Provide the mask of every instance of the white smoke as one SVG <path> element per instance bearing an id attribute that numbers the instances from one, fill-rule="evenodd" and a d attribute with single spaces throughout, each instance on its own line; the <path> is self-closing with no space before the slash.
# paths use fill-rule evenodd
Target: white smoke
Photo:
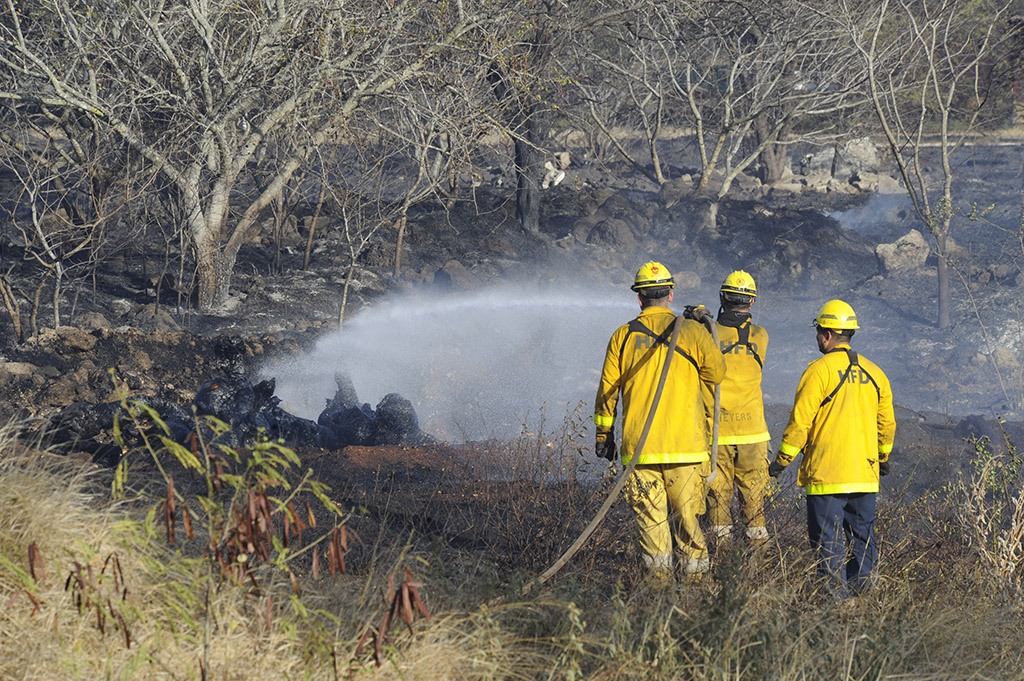
<path id="1" fill-rule="evenodd" d="M 866 235 L 872 235 L 883 241 L 895 239 L 905 233 L 911 227 L 916 226 L 916 219 L 912 214 L 912 206 L 906 194 L 888 194 L 874 193 L 865 201 L 846 210 L 826 213 L 828 217 L 835 219 L 841 227 Z"/>

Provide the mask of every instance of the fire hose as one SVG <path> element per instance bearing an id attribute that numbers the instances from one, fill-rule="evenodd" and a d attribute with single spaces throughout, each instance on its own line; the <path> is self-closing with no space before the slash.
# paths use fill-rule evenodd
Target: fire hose
<path id="1" fill-rule="evenodd" d="M 648 415 L 640 435 L 637 445 L 628 465 L 612 486 L 605 500 L 593 518 L 577 538 L 553 564 L 534 580 L 525 584 L 522 589 L 522 595 L 528 594 L 535 585 L 542 585 L 548 581 L 570 561 L 601 523 L 635 469 L 645 444 L 657 410 L 675 352 L 683 320 L 689 318 L 698 321 L 707 327 L 718 347 L 717 327 L 707 309 L 702 306 L 695 307 L 687 306 L 684 313 L 676 318 L 668 345 L 668 352 L 664 361 Z M 705 480 L 708 484 L 717 474 L 717 456 L 720 413 L 720 389 L 717 384 L 714 389 L 714 404 L 710 459 L 710 472 Z"/>

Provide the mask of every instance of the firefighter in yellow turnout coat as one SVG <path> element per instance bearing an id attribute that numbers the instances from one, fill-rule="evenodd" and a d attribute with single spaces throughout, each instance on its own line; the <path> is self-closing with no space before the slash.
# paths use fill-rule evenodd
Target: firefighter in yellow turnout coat
<path id="1" fill-rule="evenodd" d="M 819 558 L 820 571 L 829 578 L 832 591 L 840 598 L 855 594 L 869 585 L 878 560 L 878 546 L 874 531 L 880 475 L 887 475 L 896 429 L 892 391 L 888 378 L 878 366 L 850 349 L 850 339 L 859 327 L 854 309 L 842 300 L 826 301 L 814 321 L 818 350 L 824 355 L 810 364 L 800 379 L 791 414 L 776 459 L 768 470 L 774 478 L 802 451 L 803 455 L 796 482 L 806 490 L 808 537 Z"/>
<path id="2" fill-rule="evenodd" d="M 717 474 L 710 483 L 709 512 L 712 533 L 721 540 L 730 537 L 733 531 L 731 506 L 735 488 L 740 498 L 742 516 L 747 540 L 756 545 L 767 541 L 768 535 L 765 525 L 764 502 L 768 479 L 768 445 L 770 437 L 764 413 L 762 389 L 762 369 L 769 339 L 766 329 L 752 323 L 750 309 L 757 296 L 756 283 L 750 274 L 741 270 L 728 274 L 720 289 L 720 308 L 717 320 L 718 340 L 727 364 L 727 375 L 720 388 L 721 417 L 718 443 Z"/>
<path id="3" fill-rule="evenodd" d="M 705 479 L 710 471 L 709 440 L 701 382 L 720 383 L 726 374 L 724 357 L 705 328 L 695 320 L 682 320 L 675 353 L 651 427 L 627 488 L 627 498 L 637 517 L 645 563 L 656 579 L 670 579 L 673 573 L 673 538 L 683 558 L 683 568 L 688 574 L 703 573 L 708 569 L 707 545 L 696 518 L 705 512 Z M 672 274 L 661 263 L 649 262 L 639 269 L 632 289 L 637 292 L 641 311 L 636 319 L 614 331 L 608 344 L 595 404 L 598 456 L 615 460 L 614 426 L 620 397 L 622 406 L 622 463 L 627 466 L 634 455 L 650 411 L 666 357 L 676 315 L 668 307 L 674 297 Z"/>

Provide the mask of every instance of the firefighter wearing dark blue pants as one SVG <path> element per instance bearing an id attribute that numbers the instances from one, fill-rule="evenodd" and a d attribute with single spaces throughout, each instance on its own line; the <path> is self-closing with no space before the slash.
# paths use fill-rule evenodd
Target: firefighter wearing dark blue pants
<path id="1" fill-rule="evenodd" d="M 870 584 L 878 562 L 878 546 L 874 530 L 880 475 L 887 475 L 896 427 L 890 381 L 878 366 L 850 349 L 850 339 L 859 327 L 854 309 L 840 299 L 825 302 L 814 321 L 818 349 L 824 356 L 811 363 L 800 378 L 790 418 L 775 460 L 768 469 L 774 478 L 803 451 L 797 482 L 807 493 L 808 538 L 819 559 L 820 572 L 828 576 L 831 588 L 839 598 L 857 594 Z"/>

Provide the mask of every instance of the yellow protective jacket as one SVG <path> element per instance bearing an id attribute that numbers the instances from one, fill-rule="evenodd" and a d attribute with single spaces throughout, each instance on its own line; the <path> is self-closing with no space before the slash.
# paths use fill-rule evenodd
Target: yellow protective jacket
<path id="1" fill-rule="evenodd" d="M 802 449 L 804 455 L 797 481 L 811 495 L 869 492 L 876 493 L 879 489 L 878 463 L 887 460 L 893 445 L 896 427 L 890 382 L 882 370 L 871 361 L 854 353 L 847 344 L 841 344 L 810 364 L 800 379 L 791 415 L 776 458 L 779 464 L 788 465 Z M 851 367 L 851 358 L 856 358 L 858 364 Z M 840 380 L 845 375 L 845 381 L 840 387 Z"/>
<path id="2" fill-rule="evenodd" d="M 727 364 L 727 374 L 720 387 L 720 420 L 718 445 L 748 444 L 769 441 L 770 436 L 764 413 L 762 387 L 762 368 L 769 341 L 765 328 L 754 324 L 748 319 L 740 327 L 728 326 L 716 321 L 719 344 Z"/>
<path id="3" fill-rule="evenodd" d="M 701 382 L 720 383 L 726 374 L 725 360 L 707 330 L 695 320 L 683 320 L 676 350 L 655 417 L 637 464 L 693 463 L 709 461 L 709 441 Z M 635 320 L 618 328 L 609 341 L 595 404 L 594 422 L 600 431 L 613 429 L 620 395 L 622 402 L 622 433 L 621 456 L 624 466 L 632 459 L 649 413 L 660 377 L 676 315 L 667 307 L 651 306 L 642 310 Z M 664 340 L 659 340 L 645 332 L 643 328 Z"/>

